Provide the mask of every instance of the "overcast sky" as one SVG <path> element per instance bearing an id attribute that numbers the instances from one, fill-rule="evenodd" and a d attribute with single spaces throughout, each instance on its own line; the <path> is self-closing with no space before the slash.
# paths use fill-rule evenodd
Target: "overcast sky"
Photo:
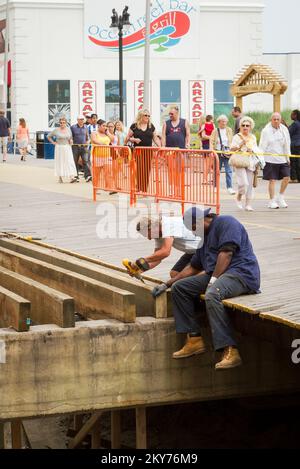
<path id="1" fill-rule="evenodd" d="M 265 5 L 264 18 L 264 52 L 269 53 L 280 53 L 296 52 L 300 53 L 300 42 L 299 38 L 300 24 L 300 0 L 264 0 Z"/>

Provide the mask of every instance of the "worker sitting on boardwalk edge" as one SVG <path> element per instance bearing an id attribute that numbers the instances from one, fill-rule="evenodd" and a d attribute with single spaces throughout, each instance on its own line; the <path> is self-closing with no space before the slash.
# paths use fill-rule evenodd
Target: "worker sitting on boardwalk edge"
<path id="1" fill-rule="evenodd" d="M 216 369 L 232 368 L 241 364 L 241 359 L 239 354 L 228 314 L 221 300 L 247 294 L 259 292 L 260 282 L 260 269 L 246 230 L 233 216 L 219 216 L 209 213 L 210 209 L 204 210 L 194 207 L 184 213 L 184 222 L 187 227 L 192 229 L 195 234 L 199 233 L 201 223 L 204 224 L 204 241 L 202 247 L 197 250 L 191 261 L 190 265 L 176 276 L 170 279 L 164 284 L 158 286 L 153 289 L 153 296 L 158 296 L 169 287 L 172 286 L 172 301 L 177 333 L 187 333 L 187 340 L 183 348 L 172 355 L 176 359 L 188 357 L 205 352 L 205 345 L 201 336 L 201 330 L 198 314 L 195 310 L 195 299 L 201 294 L 205 293 L 206 308 L 211 330 L 214 348 L 217 351 L 224 351 L 221 361 L 215 365 Z"/>

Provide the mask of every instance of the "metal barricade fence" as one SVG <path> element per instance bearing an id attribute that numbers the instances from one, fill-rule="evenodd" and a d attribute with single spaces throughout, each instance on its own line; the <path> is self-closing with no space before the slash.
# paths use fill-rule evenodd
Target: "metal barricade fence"
<path id="1" fill-rule="evenodd" d="M 136 147 L 133 153 L 133 172 L 135 179 L 132 185 L 135 192 L 132 199 L 135 203 L 137 195 L 142 195 L 152 197 L 157 201 L 163 200 L 177 202 L 181 203 L 184 208 L 184 203 L 204 205 L 215 207 L 217 214 L 220 210 L 220 179 L 219 160 L 217 154 L 207 150 L 192 150 L 168 148 Z"/>
<path id="2" fill-rule="evenodd" d="M 217 214 L 220 210 L 220 179 L 219 160 L 217 154 L 208 150 L 190 150 L 170 148 L 144 147 L 136 147 L 131 155 L 129 147 L 97 146 L 92 146 L 92 155 L 93 199 L 96 200 L 97 190 L 115 191 L 130 194 L 130 205 L 135 204 L 138 196 L 151 197 L 157 201 L 171 201 L 181 203 L 183 208 L 185 203 L 209 206 L 216 209 Z"/>
<path id="3" fill-rule="evenodd" d="M 92 145 L 92 169 L 93 191 L 93 200 L 96 201 L 97 193 L 98 190 L 113 191 L 130 194 L 131 198 L 133 194 L 132 182 L 134 178 L 132 174 L 132 157 L 130 148 L 126 146 L 120 146 Z"/>

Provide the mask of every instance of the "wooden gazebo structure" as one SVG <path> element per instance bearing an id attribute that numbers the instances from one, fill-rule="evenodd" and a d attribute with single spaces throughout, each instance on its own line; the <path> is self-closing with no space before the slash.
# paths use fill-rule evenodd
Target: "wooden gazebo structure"
<path id="1" fill-rule="evenodd" d="M 243 97 L 255 93 L 268 93 L 273 95 L 273 108 L 274 112 L 280 112 L 281 105 L 280 104 L 280 96 L 286 92 L 288 86 L 285 79 L 275 72 L 272 68 L 267 65 L 257 64 L 251 64 L 253 65 L 246 66 L 242 69 L 235 79 L 233 84 L 231 87 L 231 94 L 236 97 L 236 106 L 239 106 L 242 111 Z"/>

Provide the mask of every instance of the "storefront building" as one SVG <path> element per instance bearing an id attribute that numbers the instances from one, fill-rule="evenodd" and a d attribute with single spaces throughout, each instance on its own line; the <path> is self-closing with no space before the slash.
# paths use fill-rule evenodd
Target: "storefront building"
<path id="1" fill-rule="evenodd" d="M 16 126 L 18 119 L 24 117 L 33 131 L 51 128 L 57 124 L 59 116 L 63 114 L 73 123 L 79 113 L 96 112 L 101 118 L 115 120 L 118 116 L 118 96 L 119 92 L 117 35 L 110 29 L 112 7 L 120 14 L 126 4 L 129 8 L 131 27 L 124 37 L 124 119 L 126 125 L 130 125 L 142 103 L 143 93 L 145 0 L 116 0 L 109 2 L 94 0 L 10 0 L 9 5 L 9 57 L 11 61 L 11 85 L 10 90 L 12 127 Z M 262 25 L 263 1 L 220 0 L 212 1 L 152 0 L 151 17 L 151 113 L 154 124 L 159 128 L 169 106 L 175 104 L 180 107 L 181 114 L 193 123 L 198 123 L 201 115 L 229 113 L 234 103 L 229 89 L 235 75 L 244 65 L 263 62 Z M 266 102 L 269 109 L 272 102 L 253 96 L 245 101 L 246 108 L 252 110 L 264 108 Z M 5 18 L 5 1 L 0 8 L 0 20 Z"/>

